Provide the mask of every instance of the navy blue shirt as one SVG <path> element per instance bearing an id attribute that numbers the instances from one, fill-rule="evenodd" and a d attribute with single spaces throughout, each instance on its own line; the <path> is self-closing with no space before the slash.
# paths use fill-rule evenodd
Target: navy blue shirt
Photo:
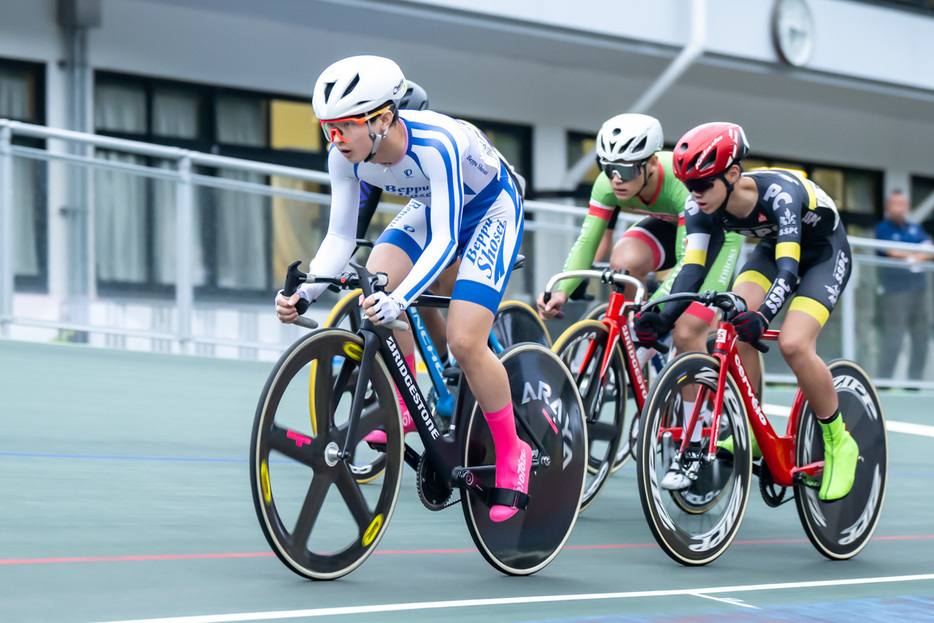
<path id="1" fill-rule="evenodd" d="M 910 243 L 930 242 L 930 238 L 919 224 L 906 222 L 900 225 L 886 219 L 876 225 L 876 239 Z M 924 271 L 912 272 L 905 260 L 906 268 L 887 267 L 882 269 L 882 280 L 886 291 L 891 292 L 922 289 L 926 288 L 926 275 Z M 884 251 L 879 255 L 887 255 Z"/>

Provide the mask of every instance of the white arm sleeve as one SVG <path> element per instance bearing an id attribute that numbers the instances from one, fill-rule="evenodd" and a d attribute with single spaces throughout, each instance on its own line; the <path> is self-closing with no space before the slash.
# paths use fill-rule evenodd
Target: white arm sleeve
<path id="1" fill-rule="evenodd" d="M 344 269 L 352 255 L 356 245 L 356 231 L 359 203 L 360 181 L 355 177 L 353 166 L 338 150 L 332 149 L 329 154 L 328 167 L 331 184 L 331 201 L 327 233 L 310 265 L 310 274 L 325 276 L 334 276 Z M 310 301 L 314 300 L 327 288 L 327 284 L 303 284 L 299 289 L 300 296 Z"/>

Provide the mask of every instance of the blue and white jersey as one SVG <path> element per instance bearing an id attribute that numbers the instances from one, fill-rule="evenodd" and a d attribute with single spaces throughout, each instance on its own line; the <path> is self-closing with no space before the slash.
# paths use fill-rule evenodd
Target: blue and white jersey
<path id="1" fill-rule="evenodd" d="M 332 196 L 328 232 L 311 265 L 312 274 L 334 274 L 342 270 L 353 251 L 361 181 L 389 192 L 412 199 L 411 204 L 422 204 L 427 236 L 411 271 L 397 290 L 408 304 L 429 286 L 464 247 L 478 225 L 505 193 L 514 212 L 510 221 L 522 223 L 521 199 L 499 154 L 484 135 L 472 125 L 435 112 L 402 110 L 399 114 L 407 139 L 406 151 L 399 161 L 390 165 L 374 163 L 351 163 L 335 148 L 330 149 L 328 164 Z M 504 261 L 511 266 L 511 256 Z"/>

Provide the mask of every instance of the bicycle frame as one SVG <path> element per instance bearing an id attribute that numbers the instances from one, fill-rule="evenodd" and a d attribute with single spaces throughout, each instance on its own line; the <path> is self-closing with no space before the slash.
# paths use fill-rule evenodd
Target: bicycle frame
<path id="1" fill-rule="evenodd" d="M 416 380 L 414 371 L 409 368 L 389 326 L 375 326 L 368 318 L 364 318 L 357 333 L 365 342 L 358 358 L 349 353 L 360 365 L 343 444 L 333 455 L 336 460 L 348 460 L 351 456 L 351 451 L 360 440 L 356 429 L 363 409 L 368 379 L 372 376 L 377 354 L 381 355 L 392 379 L 413 419 L 417 431 L 423 443 L 428 459 L 450 488 L 475 485 L 471 472 L 495 472 L 495 465 L 473 467 L 466 471 L 462 464 L 462 444 L 459 435 L 459 419 L 463 416 L 470 394 L 466 383 L 459 384 L 451 420 L 446 433 L 442 433 L 441 423 L 428 409 L 427 402 Z M 352 285 L 346 276 L 319 279 L 345 287 L 360 287 L 365 298 L 374 292 L 373 278 L 362 266 L 350 263 L 359 276 L 359 284 Z M 443 307 L 449 304 L 449 298 L 423 294 L 412 303 L 412 307 L 422 306 Z M 526 430 L 539 453 L 532 461 L 532 471 L 551 462 L 546 449 Z M 297 261 L 289 269 L 286 288 L 294 289 L 295 285 L 307 279 L 297 270 Z M 418 468 L 419 454 L 405 444 L 405 461 L 413 468 Z M 351 365 L 343 366 L 334 384 L 345 384 L 349 381 Z M 520 418 L 516 422 L 525 429 L 529 426 Z M 317 281 L 314 276 L 308 275 L 307 281 Z"/>
<path id="2" fill-rule="evenodd" d="M 546 293 L 551 293 L 558 282 L 568 278 L 592 277 L 599 278 L 602 282 L 613 284 L 615 289 L 611 292 L 607 309 L 601 321 L 609 330 L 608 346 L 604 353 L 599 375 L 600 379 L 604 378 L 616 344 L 621 340 L 626 354 L 627 373 L 634 390 L 635 398 L 639 413 L 644 408 L 648 395 L 648 385 L 639 365 L 635 344 L 628 329 L 629 317 L 642 303 L 644 292 L 644 285 L 632 276 L 608 270 L 587 270 L 569 271 L 553 276 L 546 286 Z M 574 372 L 578 377 L 595 353 L 596 345 L 591 343 L 585 355 L 581 370 Z M 625 285 L 631 285 L 637 288 L 635 300 L 627 300 L 620 288 Z"/>
<path id="3" fill-rule="evenodd" d="M 765 414 L 740 358 L 736 346 L 737 336 L 735 328 L 728 320 L 721 320 L 718 325 L 716 343 L 712 356 L 720 362 L 719 371 L 714 399 L 714 409 L 711 427 L 702 431 L 709 437 L 708 460 L 714 460 L 716 453 L 717 432 L 722 414 L 727 375 L 731 376 L 739 387 L 748 421 L 774 482 L 781 487 L 789 487 L 815 475 L 823 469 L 823 460 L 798 467 L 796 463 L 796 439 L 798 423 L 803 409 L 804 399 L 800 389 L 796 394 L 784 435 L 777 434 Z M 682 427 L 660 430 L 671 434 L 674 441 L 681 441 L 680 452 L 684 452 L 699 420 L 702 406 L 711 390 L 705 386 L 701 386 L 689 421 Z M 778 341 L 780 330 L 766 330 L 761 341 Z"/>

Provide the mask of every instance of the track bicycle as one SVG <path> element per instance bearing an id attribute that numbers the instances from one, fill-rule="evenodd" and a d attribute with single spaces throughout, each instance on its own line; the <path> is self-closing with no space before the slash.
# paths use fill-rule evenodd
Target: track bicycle
<path id="1" fill-rule="evenodd" d="M 281 357 L 268 378 L 257 407 L 251 440 L 250 469 L 253 501 L 263 533 L 274 552 L 287 567 L 303 577 L 322 580 L 338 578 L 357 568 L 375 549 L 385 533 L 399 495 L 403 463 L 415 468 L 418 497 L 431 511 L 451 507 L 453 490 L 458 490 L 467 528 L 484 559 L 503 573 L 524 576 L 542 569 L 558 554 L 574 526 L 584 482 L 587 440 L 579 393 L 564 366 L 551 351 L 537 344 L 516 344 L 499 355 L 508 373 L 520 437 L 534 449 L 528 496 L 508 492 L 526 508 L 505 522 L 495 523 L 488 518 L 490 505 L 504 502 L 495 486 L 495 452 L 486 421 L 463 379 L 458 385 L 457 402 L 446 432 L 438 418 L 427 410 L 426 402 L 390 331 L 398 325 L 375 326 L 366 319 L 356 334 L 335 328 L 316 330 L 299 339 Z M 387 283 L 385 274 L 370 275 L 363 266 L 351 264 L 355 272 L 331 277 L 306 276 L 297 269 L 298 261 L 290 267 L 284 291 L 288 296 L 303 281 L 332 284 L 348 289 L 360 287 L 367 296 Z M 386 454 L 385 470 L 369 484 L 359 483 L 348 463 L 365 436 L 379 427 L 385 431 L 386 441 L 371 449 Z M 402 388 L 403 399 L 414 418 L 425 451 L 421 454 L 404 443 L 401 418 L 394 387 Z M 418 303 L 445 304 L 444 297 L 422 297 Z M 314 322 L 302 317 L 302 325 L 313 329 Z"/>
<path id="2" fill-rule="evenodd" d="M 883 505 L 887 480 L 887 440 L 883 411 L 876 391 L 868 375 L 855 363 L 840 358 L 829 363 L 846 427 L 858 444 L 860 454 L 853 488 L 844 498 L 826 503 L 818 498 L 823 468 L 823 440 L 813 411 L 799 389 L 793 402 L 784 435 L 777 434 L 767 419 L 737 351 L 737 334 L 730 320 L 748 308 L 742 298 L 732 293 L 707 292 L 700 294 L 676 294 L 651 301 L 645 310 L 673 301 L 696 301 L 722 309 L 713 354 L 686 352 L 669 362 L 650 388 L 648 404 L 643 411 L 637 458 L 637 480 L 644 513 L 659 545 L 673 560 L 686 565 L 702 565 L 717 559 L 733 541 L 744 516 L 754 475 L 758 476 L 760 493 L 768 506 L 775 507 L 792 499 L 784 497 L 791 487 L 801 523 L 813 547 L 834 561 L 852 558 L 864 548 L 875 530 Z M 664 490 L 659 484 L 675 459 L 693 482 L 684 490 Z M 699 390 L 691 417 L 682 416 L 681 393 L 690 386 Z M 763 456 L 755 464 L 750 426 Z M 766 330 L 763 340 L 777 341 L 780 330 Z M 700 441 L 690 441 L 697 426 L 701 427 Z M 701 415 L 705 408 L 712 415 L 708 421 Z M 768 347 L 755 342 L 760 352 Z"/>
<path id="3" fill-rule="evenodd" d="M 612 286 L 609 303 L 601 320 L 585 319 L 572 324 L 555 342 L 553 349 L 573 374 L 581 395 L 587 422 L 589 443 L 588 464 L 589 479 L 581 502 L 582 510 L 591 505 L 605 485 L 610 474 L 628 460 L 637 428 L 638 416 L 648 395 L 648 384 L 636 353 L 636 347 L 629 329 L 629 314 L 641 306 L 645 292 L 644 284 L 632 276 L 608 269 L 596 270 L 564 271 L 552 277 L 545 288 L 544 301 L 548 302 L 558 283 L 566 279 L 593 278 Z M 627 391 L 632 391 L 636 404 L 636 410 L 627 422 Z M 637 291 L 633 300 L 627 300 L 623 292 L 628 285 Z M 667 347 L 659 346 L 660 351 L 667 351 Z"/>
<path id="4" fill-rule="evenodd" d="M 447 425 L 453 412 L 455 400 L 455 387 L 459 377 L 459 369 L 446 366 L 434 345 L 417 306 L 413 304 L 405 309 L 405 313 L 413 332 L 416 347 L 429 375 L 431 387 L 426 398 L 430 412 L 439 416 L 441 422 Z M 551 348 L 551 340 L 546 328 L 535 312 L 527 305 L 518 301 L 505 301 L 499 306 L 488 341 L 492 350 L 498 354 L 511 345 L 526 342 L 539 343 L 547 348 Z M 357 288 L 344 295 L 331 310 L 323 323 L 323 327 L 344 328 L 356 333 L 364 320 L 360 305 L 361 289 Z M 349 465 L 360 483 L 368 482 L 380 474 L 385 458 L 380 454 L 364 453 L 368 460 L 358 460 L 355 454 Z M 448 298 L 440 298 L 442 305 L 432 304 L 431 297 L 421 297 L 419 305 L 431 307 L 447 306 Z M 357 247 L 372 247 L 372 241 L 358 238 Z M 524 258 L 519 255 L 513 270 L 521 268 Z"/>

